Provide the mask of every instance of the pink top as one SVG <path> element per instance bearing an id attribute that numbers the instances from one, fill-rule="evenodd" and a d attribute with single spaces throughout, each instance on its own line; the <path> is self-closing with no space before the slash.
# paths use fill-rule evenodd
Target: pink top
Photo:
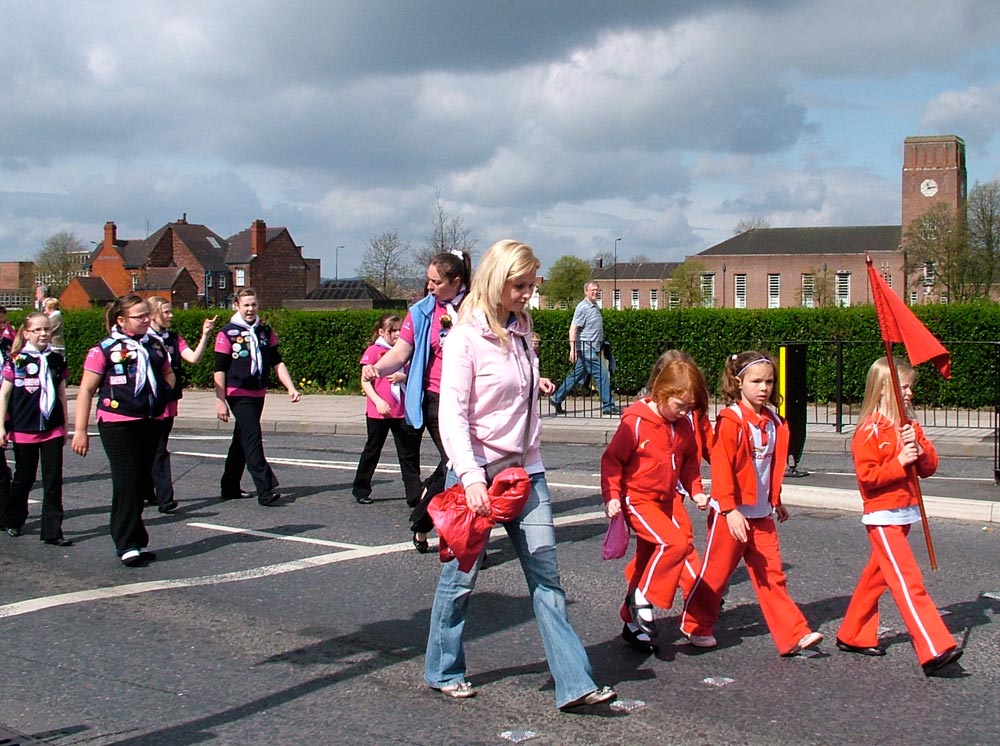
<path id="1" fill-rule="evenodd" d="M 262 398 L 266 396 L 267 390 L 267 383 L 265 380 L 263 388 L 257 389 L 245 389 L 226 385 L 226 396 L 257 397 Z M 222 353 L 228 356 L 232 354 L 232 340 L 221 330 L 217 336 L 214 351 L 218 353 Z M 275 347 L 278 345 L 278 339 L 272 328 L 268 344 Z"/>
<path id="2" fill-rule="evenodd" d="M 30 433 L 20 433 L 16 431 L 12 431 L 8 433 L 9 440 L 14 443 L 23 444 L 31 444 L 44 442 L 56 438 L 65 438 L 67 432 L 65 424 L 45 431 Z M 14 371 L 10 361 L 3 364 L 2 377 L 6 380 L 14 384 L 15 378 Z M 69 372 L 67 367 L 63 372 L 61 380 L 63 383 L 69 376 Z M 62 406 L 61 402 L 57 402 L 54 406 Z"/>
<path id="3" fill-rule="evenodd" d="M 164 413 L 164 418 L 175 418 L 178 414 L 179 409 L 178 404 L 179 404 L 178 400 L 173 400 L 167 404 Z M 178 334 L 177 337 L 178 355 L 179 354 L 186 350 L 190 349 L 188 344 L 182 336 Z"/>
<path id="4" fill-rule="evenodd" d="M 438 301 L 435 305 L 431 325 L 429 338 L 431 347 L 429 356 L 430 362 L 427 372 L 424 389 L 439 394 L 441 386 L 442 364 L 442 331 L 446 337 L 450 329 L 442 329 L 441 317 L 449 316 L 452 324 L 457 323 L 457 310 L 450 314 L 447 306 Z M 399 336 L 410 345 L 414 346 L 414 335 L 412 313 L 408 312 L 401 327 Z"/>
<path id="5" fill-rule="evenodd" d="M 508 343 L 503 345 L 486 323 L 482 312 L 477 312 L 471 321 L 453 328 L 444 345 L 445 363 L 441 383 L 439 422 L 442 441 L 451 466 L 465 487 L 486 481 L 482 465 L 510 454 L 520 454 L 524 446 L 524 435 L 530 407 L 531 413 L 527 451 L 523 458 L 524 469 L 530 474 L 544 472 L 540 451 L 541 422 L 537 414 L 538 360 L 527 340 L 530 330 L 527 326 L 511 328 Z"/>
<path id="6" fill-rule="evenodd" d="M 89 371 L 98 375 L 103 379 L 106 371 L 106 362 L 104 354 L 99 345 L 89 350 L 83 366 L 85 371 Z M 97 409 L 96 418 L 98 422 L 125 422 L 146 419 Z M 169 359 L 165 358 L 162 370 L 165 374 L 171 370 Z M 154 419 L 163 419 L 164 415 L 162 414 Z"/>
<path id="7" fill-rule="evenodd" d="M 373 401 L 369 398 L 367 399 L 366 412 L 367 417 L 375 419 L 394 418 L 403 418 L 405 414 L 403 399 L 403 384 L 393 386 L 387 378 L 377 378 L 372 380 L 371 384 L 375 391 L 391 407 L 389 415 L 384 416 L 378 412 Z M 360 360 L 360 365 L 373 365 L 390 350 L 378 344 L 372 344 L 366 350 Z"/>

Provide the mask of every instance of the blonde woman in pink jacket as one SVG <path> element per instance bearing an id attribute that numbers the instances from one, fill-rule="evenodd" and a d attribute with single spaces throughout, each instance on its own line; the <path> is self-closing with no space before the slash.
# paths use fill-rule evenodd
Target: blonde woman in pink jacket
<path id="1" fill-rule="evenodd" d="M 485 464 L 514 454 L 532 479 L 531 493 L 520 517 L 504 524 L 524 571 L 553 679 L 557 707 L 565 709 L 611 701 L 616 695 L 612 689 L 595 685 L 586 651 L 569 621 L 559 576 L 550 498 L 539 448 L 541 429 L 536 407 L 539 387 L 551 394 L 552 382 L 539 383 L 538 360 L 531 346 L 531 322 L 526 305 L 534 293 L 539 262 L 529 246 L 510 239 L 492 245 L 480 262 L 457 323 L 445 341 L 439 416 L 443 444 L 449 460 L 448 486 L 460 481 L 465 489 L 467 506 L 481 516 L 490 514 Z M 470 572 L 461 572 L 455 559 L 443 565 L 431 615 L 425 663 L 425 679 L 429 686 L 455 699 L 474 696 L 476 691 L 466 677 L 463 637 L 467 607 L 482 560 L 481 554 Z"/>

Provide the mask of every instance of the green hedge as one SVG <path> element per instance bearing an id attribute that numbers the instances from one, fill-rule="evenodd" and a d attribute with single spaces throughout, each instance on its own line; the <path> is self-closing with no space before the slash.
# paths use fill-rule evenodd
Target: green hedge
<path id="1" fill-rule="evenodd" d="M 810 402 L 832 401 L 835 397 L 837 342 L 842 346 L 844 395 L 849 402 L 861 399 L 866 369 L 883 352 L 873 306 L 848 308 L 752 310 L 716 309 L 603 311 L 606 337 L 612 342 L 617 365 L 612 385 L 619 394 L 634 395 L 643 385 L 660 351 L 671 345 L 686 350 L 703 369 L 711 389 L 716 391 L 725 356 L 758 346 L 775 352 L 783 342 L 807 342 L 807 391 Z M 914 311 L 952 352 L 953 379 L 945 382 L 931 365 L 923 365 L 916 395 L 919 401 L 933 405 L 981 408 L 1000 403 L 998 353 L 1000 334 L 1000 309 L 994 304 L 920 306 Z M 304 381 L 303 391 L 359 392 L 359 360 L 382 311 L 297 311 L 279 310 L 262 314 L 280 338 L 282 354 L 296 382 Z M 558 383 L 569 371 L 567 335 L 573 311 L 549 310 L 534 312 L 534 328 L 541 338 L 542 374 Z M 63 311 L 71 383 L 77 383 L 86 351 L 105 336 L 102 311 Z M 174 328 L 193 344 L 198 340 L 203 319 L 214 314 L 201 309 L 175 312 Z M 213 359 L 211 345 L 201 364 L 187 367 L 189 386 L 211 388 Z M 19 324 L 24 313 L 11 312 L 11 323 Z M 228 318 L 228 312 L 221 312 L 217 330 Z"/>

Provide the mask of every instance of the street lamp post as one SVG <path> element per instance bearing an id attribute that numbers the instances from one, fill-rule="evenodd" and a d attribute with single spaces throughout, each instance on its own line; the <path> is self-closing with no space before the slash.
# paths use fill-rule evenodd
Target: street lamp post
<path id="1" fill-rule="evenodd" d="M 335 279 L 339 279 L 339 250 L 345 247 L 344 245 L 338 245 L 335 250 Z"/>
<path id="2" fill-rule="evenodd" d="M 619 237 L 615 239 L 614 248 L 613 288 L 612 306 L 616 311 L 618 308 L 617 265 L 617 248 L 618 244 L 622 239 Z"/>

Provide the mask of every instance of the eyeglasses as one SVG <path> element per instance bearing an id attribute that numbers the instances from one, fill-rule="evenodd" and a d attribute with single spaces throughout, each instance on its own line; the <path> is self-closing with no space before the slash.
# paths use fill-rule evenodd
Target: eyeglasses
<path id="1" fill-rule="evenodd" d="M 128 318 L 131 319 L 148 319 L 152 316 L 149 312 L 141 314 L 135 315 L 129 315 Z"/>

